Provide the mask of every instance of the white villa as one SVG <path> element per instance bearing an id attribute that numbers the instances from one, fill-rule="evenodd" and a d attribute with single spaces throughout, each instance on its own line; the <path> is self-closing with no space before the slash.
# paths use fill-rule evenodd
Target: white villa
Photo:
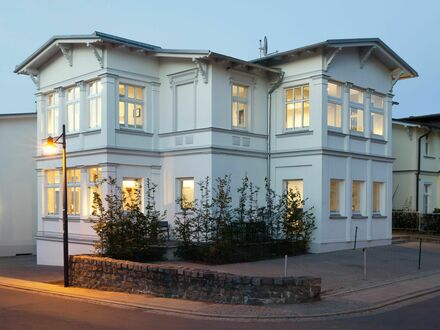
<path id="1" fill-rule="evenodd" d="M 38 227 L 36 235 L 37 259 L 39 264 L 62 265 L 61 162 L 61 155 L 45 155 L 42 146 L 48 136 L 58 136 L 63 122 L 67 129 L 68 201 L 70 254 L 91 252 L 96 237 L 91 226 L 91 198 L 97 177 L 116 177 L 122 187 L 132 187 L 142 183 L 147 176 L 160 187 L 157 197 L 160 209 L 166 210 L 171 224 L 176 210 L 175 200 L 182 194 L 190 198 L 197 198 L 196 183 L 208 175 L 212 178 L 232 173 L 232 192 L 236 189 L 245 173 L 256 184 L 263 188 L 265 176 L 269 176 L 275 191 L 280 192 L 287 186 L 296 187 L 314 208 L 317 228 L 314 233 L 310 251 L 319 252 L 351 248 L 357 226 L 359 247 L 389 244 L 391 240 L 392 184 L 392 89 L 397 80 L 417 77 L 417 73 L 379 38 L 331 40 L 249 61 L 245 61 L 209 51 L 167 49 L 98 32 L 87 35 L 55 36 L 16 67 L 15 73 L 28 75 L 34 81 L 37 91 L 37 217 Z"/>

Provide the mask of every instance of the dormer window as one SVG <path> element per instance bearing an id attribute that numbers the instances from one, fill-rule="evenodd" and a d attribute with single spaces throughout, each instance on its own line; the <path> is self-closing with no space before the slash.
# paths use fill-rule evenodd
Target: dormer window
<path id="1" fill-rule="evenodd" d="M 138 128 L 138 129 L 143 127 L 144 105 L 144 88 L 142 87 L 119 83 L 119 123 L 120 127 L 134 128 Z"/>

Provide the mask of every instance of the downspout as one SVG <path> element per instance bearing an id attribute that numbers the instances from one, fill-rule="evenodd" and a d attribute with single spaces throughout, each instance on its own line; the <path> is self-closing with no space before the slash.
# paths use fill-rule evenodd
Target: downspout
<path id="1" fill-rule="evenodd" d="M 272 94 L 276 88 L 277 89 L 281 84 L 285 74 L 282 70 L 279 75 L 278 79 L 270 89 L 269 88 L 268 95 L 268 101 L 267 122 L 267 174 L 267 178 L 270 183 L 271 181 L 271 148 L 271 116 L 272 104 L 271 100 Z"/>
<path id="2" fill-rule="evenodd" d="M 428 132 L 427 132 L 419 137 L 418 140 L 418 161 L 417 165 L 416 182 L 416 211 L 418 214 L 419 210 L 419 184 L 421 168 L 421 141 L 424 137 L 428 137 L 431 132 L 432 132 L 432 128 L 429 128 Z"/>

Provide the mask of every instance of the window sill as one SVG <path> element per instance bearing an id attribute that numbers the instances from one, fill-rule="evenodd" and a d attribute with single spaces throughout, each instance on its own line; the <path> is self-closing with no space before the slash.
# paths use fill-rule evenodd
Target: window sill
<path id="1" fill-rule="evenodd" d="M 57 216 L 53 216 L 49 215 L 42 218 L 43 221 L 51 221 L 53 222 L 58 221 L 61 219 Z"/>
<path id="2" fill-rule="evenodd" d="M 347 216 L 345 216 L 338 214 L 331 214 L 329 218 L 332 219 L 341 219 L 343 220 L 347 219 Z"/>
<path id="3" fill-rule="evenodd" d="M 232 131 L 241 132 L 249 132 L 249 129 L 248 128 L 244 128 L 236 127 L 232 126 L 231 129 Z"/>
<path id="4" fill-rule="evenodd" d="M 69 133 L 66 133 L 66 138 L 75 138 L 80 136 L 80 132 L 73 132 Z"/>
<path id="5" fill-rule="evenodd" d="M 101 128 L 93 128 L 95 129 L 90 129 L 86 131 L 83 132 L 84 136 L 85 135 L 99 134 L 101 132 Z"/>
<path id="6" fill-rule="evenodd" d="M 366 219 L 369 217 L 367 216 L 362 215 L 358 214 L 360 215 L 355 214 L 357 215 L 352 215 L 351 218 L 354 219 Z"/>
<path id="7" fill-rule="evenodd" d="M 294 129 L 290 130 L 286 130 L 282 133 L 278 134 L 275 135 L 278 137 L 285 137 L 293 135 L 312 135 L 313 133 L 313 131 L 308 129 Z"/>
<path id="8" fill-rule="evenodd" d="M 340 136 L 344 137 L 348 135 L 347 134 L 342 132 L 342 129 L 340 128 L 332 127 L 328 127 L 328 134 L 334 135 L 336 136 Z"/>
<path id="9" fill-rule="evenodd" d="M 135 128 L 119 127 L 121 128 L 116 129 L 116 132 L 119 133 L 135 135 L 147 136 L 150 137 L 154 135 L 153 133 L 145 132 L 143 129 Z"/>
<path id="10" fill-rule="evenodd" d="M 388 217 L 383 215 L 377 214 L 373 214 L 372 217 L 374 219 L 385 219 Z"/>
<path id="11" fill-rule="evenodd" d="M 68 222 L 80 222 L 81 218 L 80 220 L 80 216 L 72 216 L 68 215 Z"/>
<path id="12" fill-rule="evenodd" d="M 376 143 L 385 144 L 388 142 L 383 138 L 385 137 L 378 136 L 374 136 L 370 138 L 371 141 Z"/>
<path id="13" fill-rule="evenodd" d="M 350 131 L 350 137 L 354 139 L 365 141 L 369 140 L 367 139 L 369 138 L 367 138 L 362 134 L 364 133 L 358 132 Z"/>
<path id="14" fill-rule="evenodd" d="M 427 159 L 435 159 L 435 156 L 428 155 L 424 155 L 424 158 Z"/>

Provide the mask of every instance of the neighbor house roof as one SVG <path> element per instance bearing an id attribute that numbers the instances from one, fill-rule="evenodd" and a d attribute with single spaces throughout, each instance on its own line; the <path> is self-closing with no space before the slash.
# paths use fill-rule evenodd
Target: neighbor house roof
<path id="1" fill-rule="evenodd" d="M 394 119 L 392 121 L 396 123 L 409 124 L 434 128 L 440 128 L 440 113 L 434 113 L 436 114 L 432 114 L 417 116 L 411 116 L 402 118 Z"/>
<path id="2" fill-rule="evenodd" d="M 390 70 L 402 69 L 402 75 L 400 75 L 399 79 L 417 77 L 418 73 L 407 63 L 379 38 L 356 38 L 354 39 L 330 39 L 325 41 L 294 49 L 282 52 L 270 54 L 264 57 L 252 60 L 251 62 L 266 65 L 276 65 L 276 64 L 291 60 L 296 56 L 313 52 L 319 49 L 322 49 L 331 51 L 344 48 L 357 47 L 365 47 L 367 53 L 370 49 L 370 54 L 372 54 L 379 58 Z"/>

